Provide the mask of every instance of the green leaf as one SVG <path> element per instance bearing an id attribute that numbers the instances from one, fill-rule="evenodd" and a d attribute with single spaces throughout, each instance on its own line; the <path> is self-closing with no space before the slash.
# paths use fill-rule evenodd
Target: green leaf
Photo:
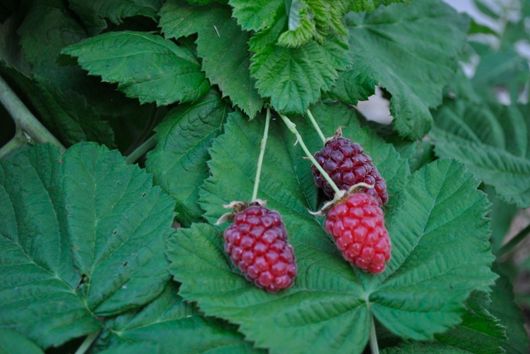
<path id="1" fill-rule="evenodd" d="M 219 86 L 220 90 L 248 115 L 252 118 L 261 109 L 263 102 L 255 87 L 255 80 L 251 78 L 249 70 L 250 62 L 250 56 L 247 43 L 250 37 L 248 33 L 242 31 L 232 17 L 229 8 L 211 5 L 202 7 L 190 6 L 176 0 L 172 0 L 165 4 L 160 13 L 160 25 L 166 38 L 178 38 L 198 33 L 198 37 L 196 41 L 198 56 L 202 58 L 202 68 L 211 82 Z"/>
<path id="2" fill-rule="evenodd" d="M 43 351 L 34 343 L 20 334 L 14 331 L 7 329 L 0 329 L 0 353 L 5 354 L 43 354 Z"/>
<path id="3" fill-rule="evenodd" d="M 491 219 L 491 223 L 492 233 L 491 237 L 492 249 L 495 255 L 500 250 L 509 231 L 513 220 L 519 210 L 515 205 L 507 203 L 495 193 L 494 188 L 487 188 L 486 190 L 489 199 L 492 204 Z"/>
<path id="4" fill-rule="evenodd" d="M 233 15 L 236 19 L 239 25 L 244 29 L 248 31 L 257 31 L 271 27 L 274 23 L 277 15 L 284 7 L 284 0 L 256 0 L 252 1 L 242 0 L 228 0 L 229 4 L 233 7 Z"/>
<path id="5" fill-rule="evenodd" d="M 372 157 L 390 187 L 391 203 L 386 211 L 388 228 L 393 242 L 393 255 L 386 272 L 379 276 L 371 276 L 355 271 L 343 260 L 316 218 L 312 217 L 306 209 L 316 210 L 316 192 L 308 162 L 301 158 L 300 148 L 292 145 L 293 139 L 279 121 L 272 123 L 268 146 L 264 161 L 260 197 L 267 200 L 269 207 L 282 213 L 297 258 L 298 276 L 292 289 L 276 294 L 269 294 L 254 287 L 232 268 L 224 252 L 220 231 L 208 225 L 196 224 L 190 229 L 182 229 L 169 241 L 168 256 L 173 276 L 182 283 L 180 293 L 186 300 L 195 301 L 206 314 L 221 317 L 239 325 L 242 333 L 257 346 L 271 349 L 271 353 L 340 352 L 360 353 L 367 342 L 371 314 L 393 332 L 405 338 L 426 339 L 459 323 L 465 301 L 473 289 L 487 289 L 495 277 L 489 267 L 493 259 L 488 243 L 489 229 L 484 217 L 488 204 L 484 194 L 476 190 L 477 182 L 458 163 L 447 161 L 434 162 L 421 169 L 409 179 L 407 162 L 400 157 L 393 147 L 359 125 L 353 112 L 339 105 L 321 105 L 311 109 L 328 135 L 337 124 L 344 127 L 345 135 L 362 144 Z M 225 126 L 225 133 L 215 140 L 211 150 L 212 159 L 209 164 L 212 175 L 203 185 L 200 204 L 206 211 L 206 219 L 212 223 L 224 212 L 222 205 L 230 201 L 247 199 L 252 188 L 259 138 L 262 132 L 262 120 L 247 122 L 234 114 Z M 297 125 L 311 150 L 319 149 L 321 143 L 308 121 L 296 120 Z M 240 155 L 234 151 L 247 151 Z"/>
<path id="6" fill-rule="evenodd" d="M 208 150 L 214 138 L 221 133 L 223 124 L 228 113 L 228 107 L 222 103 L 218 95 L 212 92 L 196 103 L 188 105 L 183 105 L 169 112 L 163 122 L 156 128 L 157 144 L 155 149 L 148 154 L 146 166 L 148 171 L 154 175 L 155 183 L 159 185 L 176 200 L 176 209 L 179 221 L 186 225 L 198 220 L 203 213 L 198 204 L 199 192 L 197 187 L 210 175 L 206 163 L 209 157 Z"/>
<path id="7" fill-rule="evenodd" d="M 370 96 L 374 94 L 377 83 L 371 76 L 366 76 L 363 72 L 348 70 L 350 71 L 343 72 L 340 77 L 336 82 L 330 93 L 331 96 L 344 102 L 347 102 L 351 104 L 356 104 L 360 101 L 367 100 Z"/>
<path id="8" fill-rule="evenodd" d="M 395 347 L 387 348 L 382 351 L 383 354 L 434 354 L 432 353 L 441 354 L 470 354 L 470 352 L 448 346 L 438 344 L 424 343 L 410 343 Z"/>
<path id="9" fill-rule="evenodd" d="M 493 186 L 498 194 L 507 201 L 516 204 L 520 207 L 530 206 L 530 146 L 528 142 L 530 131 L 529 111 L 528 106 L 510 107 L 492 106 L 491 110 L 485 104 L 474 104 L 463 101 L 457 101 L 450 104 L 445 105 L 436 113 L 435 124 L 432 134 L 436 147 L 436 152 L 439 156 L 455 159 L 465 164 L 471 172 L 486 183 Z"/>
<path id="10" fill-rule="evenodd" d="M 144 16 L 155 20 L 158 11 L 162 4 L 162 0 L 96 0 L 92 1 L 74 0 L 68 0 L 71 8 L 75 12 L 80 16 L 87 29 L 91 34 L 95 34 L 99 33 L 107 27 L 106 19 L 115 24 L 121 24 L 125 18 L 136 16 Z"/>
<path id="11" fill-rule="evenodd" d="M 492 315 L 488 309 L 491 305 L 491 300 L 487 293 L 480 292 L 476 292 L 471 295 L 466 304 L 467 310 L 462 317 L 462 323 L 458 326 L 445 333 L 436 336 L 436 340 L 441 343 L 456 349 L 460 349 L 470 353 L 483 354 L 497 353 L 502 352 L 502 347 L 507 339 L 505 329 L 497 318 Z"/>
<path id="12" fill-rule="evenodd" d="M 3 253 L 0 262 L 0 326 L 22 332 L 42 347 L 56 346 L 70 339 L 97 331 L 101 320 L 147 303 L 161 292 L 168 277 L 163 253 L 167 236 L 172 232 L 173 201 L 157 187 L 152 187 L 151 177 L 136 166 L 127 165 L 119 153 L 98 145 L 86 143 L 73 146 L 62 155 L 53 146 L 41 145 L 26 149 L 0 162 L 0 232 L 0 247 Z"/>
<path id="13" fill-rule="evenodd" d="M 391 112 L 394 118 L 394 127 L 402 136 L 414 139 L 421 137 L 429 130 L 432 124 L 432 117 L 428 109 L 441 104 L 443 87 L 448 83 L 455 73 L 457 55 L 464 42 L 466 33 L 466 21 L 447 5 L 440 1 L 419 0 L 406 4 L 397 4 L 379 8 L 371 13 L 350 13 L 345 18 L 349 34 L 349 43 L 351 60 L 354 64 L 346 76 L 338 80 L 337 87 L 356 83 L 349 78 L 360 75 L 364 78 L 370 78 L 391 93 Z"/>
<path id="14" fill-rule="evenodd" d="M 96 349 L 104 348 L 103 353 L 107 354 L 116 353 L 148 353 L 169 354 L 177 352 L 182 353 L 257 353 L 250 344 L 244 341 L 242 336 L 234 330 L 225 326 L 217 320 L 203 318 L 177 294 L 176 287 L 170 285 L 160 296 L 140 311 L 134 313 L 122 315 L 113 320 L 108 322 L 100 343 L 96 343 Z"/>
<path id="15" fill-rule="evenodd" d="M 105 82 L 118 83 L 118 88 L 129 97 L 137 97 L 141 103 L 150 102 L 155 102 L 159 105 L 165 105 L 179 101 L 187 102 L 198 99 L 208 91 L 209 85 L 200 69 L 200 65 L 189 49 L 177 45 L 156 35 L 142 32 L 125 31 L 107 33 L 92 37 L 63 49 L 63 53 L 76 57 L 80 65 L 92 75 L 100 75 Z"/>
<path id="16" fill-rule="evenodd" d="M 313 40 L 298 48 L 288 48 L 280 46 L 276 43 L 285 22 L 285 12 L 282 12 L 280 18 L 272 28 L 254 35 L 249 42 L 251 50 L 254 54 L 251 59 L 251 74 L 257 79 L 256 86 L 261 96 L 270 97 L 272 104 L 276 110 L 287 113 L 304 113 L 310 105 L 319 100 L 322 91 L 330 90 L 338 75 L 338 71 L 344 69 L 348 66 L 347 53 L 347 45 L 341 38 L 334 36 L 326 37 L 322 44 Z"/>
<path id="17" fill-rule="evenodd" d="M 525 322 L 521 308 L 514 302 L 513 286 L 507 277 L 503 275 L 501 269 L 501 274 L 491 292 L 492 302 L 489 310 L 495 317 L 499 319 L 501 324 L 506 328 L 506 332 L 508 339 L 503 345 L 503 347 L 507 353 L 526 354 L 530 346 L 528 335 L 525 328 Z"/>

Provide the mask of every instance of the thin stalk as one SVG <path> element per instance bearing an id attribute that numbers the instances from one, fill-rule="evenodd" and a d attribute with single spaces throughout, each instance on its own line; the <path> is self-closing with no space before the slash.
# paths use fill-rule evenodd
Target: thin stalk
<path id="1" fill-rule="evenodd" d="M 259 156 L 258 159 L 256 173 L 254 183 L 252 196 L 251 201 L 255 201 L 257 199 L 260 181 L 262 166 L 265 152 L 268 138 L 268 134 L 270 122 L 270 109 L 267 109 L 265 124 L 265 126 L 262 139 L 261 139 Z"/>
<path id="2" fill-rule="evenodd" d="M 530 225 L 528 225 L 515 236 L 508 242 L 499 250 L 498 255 L 499 258 L 504 256 L 508 254 L 513 251 L 518 244 L 522 241 L 529 235 L 530 235 Z"/>
<path id="3" fill-rule="evenodd" d="M 307 114 L 314 128 L 318 134 L 324 144 L 326 142 L 326 138 L 319 126 L 311 111 L 308 108 L 307 113 Z"/>
<path id="4" fill-rule="evenodd" d="M 327 181 L 334 191 L 336 195 L 340 195 L 341 191 L 340 190 L 331 178 L 318 162 L 316 160 L 308 149 L 303 140 L 302 137 L 296 128 L 296 125 L 285 116 L 280 114 L 281 119 L 283 120 L 289 130 L 295 135 L 297 143 L 299 143 L 302 149 L 308 158 L 311 162 L 318 170 L 324 178 Z"/>
<path id="5" fill-rule="evenodd" d="M 2 77 L 0 77 L 0 101 L 6 109 L 14 121 L 17 127 L 24 131 L 36 141 L 40 143 L 50 143 L 57 146 L 64 151 L 64 147 L 55 136 L 52 135 L 37 119 L 29 110 L 8 85 Z"/>
<path id="6" fill-rule="evenodd" d="M 20 147 L 28 143 L 28 140 L 24 137 L 23 132 L 19 129 L 17 129 L 17 131 L 14 137 L 0 148 L 0 159 L 1 159 Z"/>
<path id="7" fill-rule="evenodd" d="M 88 335 L 85 339 L 81 344 L 79 348 L 76 350 L 75 354 L 84 354 L 91 346 L 95 340 L 96 340 L 100 333 L 100 331 L 99 331 Z"/>
<path id="8" fill-rule="evenodd" d="M 372 354 L 379 354 L 379 349 L 378 344 L 376 331 L 375 326 L 375 321 L 373 317 L 373 315 L 371 320 L 370 339 L 370 346 Z"/>
<path id="9" fill-rule="evenodd" d="M 137 161 L 150 150 L 156 145 L 156 135 L 153 135 L 145 141 L 134 150 L 127 156 L 126 161 L 128 163 L 134 163 Z"/>

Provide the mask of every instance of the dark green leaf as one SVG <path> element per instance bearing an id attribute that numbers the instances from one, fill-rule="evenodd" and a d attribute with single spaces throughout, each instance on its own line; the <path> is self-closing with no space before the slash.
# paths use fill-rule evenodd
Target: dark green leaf
<path id="1" fill-rule="evenodd" d="M 168 113 L 164 121 L 156 128 L 157 136 L 157 144 L 155 149 L 147 155 L 147 168 L 154 176 L 155 183 L 159 185 L 176 200 L 176 208 L 178 215 L 178 220 L 187 225 L 199 219 L 203 212 L 198 205 L 199 191 L 197 187 L 210 175 L 206 163 L 209 157 L 208 150 L 213 140 L 222 130 L 222 126 L 228 113 L 228 109 L 215 93 L 211 93 L 194 104 L 180 106 Z"/>
<path id="2" fill-rule="evenodd" d="M 43 354 L 43 352 L 37 345 L 20 334 L 14 331 L 7 329 L 0 329 L 0 354 Z"/>
<path id="3" fill-rule="evenodd" d="M 0 231 L 0 248 L 3 252 L 0 261 L 0 326 L 20 331 L 43 347 L 56 346 L 70 339 L 97 331 L 103 318 L 121 313 L 147 303 L 161 292 L 168 277 L 163 253 L 167 236 L 172 232 L 173 201 L 157 187 L 152 187 L 151 177 L 136 166 L 127 165 L 119 153 L 94 144 L 74 145 L 61 156 L 57 149 L 48 145 L 37 145 L 0 161 Z"/>

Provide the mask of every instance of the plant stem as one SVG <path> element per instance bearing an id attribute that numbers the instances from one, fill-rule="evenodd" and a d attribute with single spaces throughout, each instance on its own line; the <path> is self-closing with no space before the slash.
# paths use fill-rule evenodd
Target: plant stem
<path id="1" fill-rule="evenodd" d="M 126 161 L 128 163 L 134 163 L 137 161 L 150 150 L 156 145 L 156 135 L 153 135 L 145 141 L 134 150 L 127 156 Z"/>
<path id="2" fill-rule="evenodd" d="M 76 350 L 75 354 L 84 354 L 90 347 L 100 334 L 100 331 L 98 331 L 88 335 L 77 350 Z"/>
<path id="3" fill-rule="evenodd" d="M 50 143 L 57 146 L 64 151 L 64 147 L 55 136 L 52 135 L 37 119 L 29 110 L 8 85 L 2 77 L 0 77 L 0 101 L 11 116 L 17 127 L 29 134 L 34 140 L 40 143 Z"/>
<path id="4" fill-rule="evenodd" d="M 499 250 L 498 255 L 499 258 L 504 256 L 508 254 L 513 251 L 518 244 L 526 238 L 526 236 L 530 235 L 530 224 L 529 224 L 508 242 Z"/>
<path id="5" fill-rule="evenodd" d="M 265 124 L 265 126 L 262 139 L 261 139 L 259 156 L 258 159 L 256 173 L 254 183 L 253 191 L 251 201 L 255 201 L 257 197 L 259 188 L 261 174 L 262 166 L 268 138 L 268 134 L 270 122 L 270 109 L 267 109 Z"/>
<path id="6" fill-rule="evenodd" d="M 19 129 L 17 129 L 17 131 L 14 137 L 0 148 L 0 159 L 1 159 L 9 154 L 13 151 L 26 144 L 29 141 L 24 137 L 24 133 Z"/>
<path id="7" fill-rule="evenodd" d="M 311 162 L 318 170 L 324 178 L 327 181 L 334 191 L 336 195 L 340 195 L 342 193 L 337 186 L 328 174 L 316 160 L 308 149 L 303 140 L 300 134 L 296 128 L 296 125 L 285 116 L 280 114 L 281 119 L 283 120 L 289 130 L 296 136 L 296 140 L 300 145 L 307 157 Z"/>
<path id="8" fill-rule="evenodd" d="M 313 126 L 317 132 L 323 143 L 327 142 L 326 141 L 326 138 L 323 133 L 318 124 L 311 111 L 308 108 L 307 113 L 307 114 Z"/>
<path id="9" fill-rule="evenodd" d="M 376 332 L 375 325 L 375 320 L 372 315 L 371 317 L 371 321 L 370 338 L 370 346 L 372 354 L 379 354 L 379 349 L 378 345 Z"/>

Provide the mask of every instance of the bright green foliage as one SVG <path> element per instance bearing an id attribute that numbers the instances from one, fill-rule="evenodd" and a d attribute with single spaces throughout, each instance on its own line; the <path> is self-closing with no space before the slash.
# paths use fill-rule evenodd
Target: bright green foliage
<path id="1" fill-rule="evenodd" d="M 148 102 L 155 102 L 159 105 L 164 105 L 179 101 L 192 101 L 202 96 L 208 91 L 209 85 L 200 69 L 200 65 L 189 49 L 180 46 L 157 35 L 141 32 L 121 31 L 106 33 L 93 37 L 63 49 L 63 53 L 76 57 L 80 65 L 92 75 L 100 75 L 105 82 L 118 83 L 118 88 L 129 97 L 137 97 L 141 103 Z"/>
<path id="2" fill-rule="evenodd" d="M 474 353 L 463 350 L 439 344 L 423 343 L 411 343 L 409 344 L 405 344 L 398 347 L 391 347 L 386 349 L 381 352 L 384 354 L 434 354 L 432 353 L 441 354 L 469 354 Z"/>
<path id="3" fill-rule="evenodd" d="M 159 185 L 176 200 L 177 220 L 187 225 L 199 219 L 203 211 L 198 207 L 199 185 L 208 177 L 209 173 L 206 163 L 209 157 L 208 150 L 214 138 L 221 133 L 223 124 L 228 113 L 228 108 L 214 92 L 206 96 L 199 101 L 193 104 L 181 106 L 169 112 L 165 120 L 156 128 L 157 142 L 156 149 L 148 154 L 147 168 L 154 176 L 155 183 Z"/>
<path id="4" fill-rule="evenodd" d="M 203 353 L 230 354 L 257 353 L 249 343 L 243 341 L 242 336 L 221 322 L 216 320 L 202 318 L 192 306 L 186 303 L 177 295 L 176 286 L 169 285 L 160 296 L 140 311 L 120 316 L 108 322 L 105 331 L 102 335 L 103 340 L 95 346 L 105 348 L 102 352 L 106 354 L 131 353 L 156 353 L 160 354 L 185 353 Z"/>
<path id="5" fill-rule="evenodd" d="M 94 144 L 87 143 L 74 146 L 61 156 L 57 149 L 48 145 L 37 145 L 0 162 L 0 247 L 2 254 L 0 261 L 0 325 L 23 333 L 43 347 L 60 344 L 70 339 L 96 331 L 100 326 L 99 318 L 118 314 L 147 303 L 161 292 L 167 279 L 166 261 L 162 255 L 173 217 L 172 200 L 157 187 L 153 188 L 151 177 L 137 167 L 126 164 L 120 154 Z"/>
<path id="6" fill-rule="evenodd" d="M 0 353 L 5 354 L 43 354 L 43 352 L 37 345 L 20 334 L 14 331 L 7 329 L 0 329 Z"/>
<path id="7" fill-rule="evenodd" d="M 250 49 L 254 54 L 251 59 L 251 73 L 257 79 L 256 86 L 261 96 L 270 97 L 272 106 L 277 110 L 286 113 L 304 113 L 306 109 L 320 98 L 321 92 L 329 90 L 338 76 L 338 71 L 344 69 L 348 66 L 347 57 L 347 45 L 341 38 L 334 36 L 327 37 L 323 43 L 311 41 L 298 48 L 288 48 L 280 46 L 276 43 L 282 31 L 286 18 L 285 12 L 281 10 L 279 18 L 274 26 L 253 36 L 250 41 Z"/>
<path id="8" fill-rule="evenodd" d="M 317 208 L 314 189 L 308 162 L 301 159 L 299 149 L 293 146 L 287 130 L 278 123 L 273 124 L 265 160 L 260 197 L 267 200 L 269 206 L 282 214 L 297 258 L 298 274 L 294 287 L 276 295 L 268 294 L 254 287 L 232 268 L 224 252 L 219 230 L 203 224 L 179 232 L 171 240 L 168 253 L 174 278 L 182 283 L 181 295 L 188 300 L 196 301 L 205 314 L 219 316 L 240 325 L 240 330 L 259 347 L 269 347 L 273 353 L 333 352 L 361 352 L 368 339 L 369 322 L 371 313 L 391 331 L 404 338 L 427 339 L 459 322 L 464 302 L 473 289 L 487 289 L 495 277 L 489 268 L 493 259 L 488 244 L 489 229 L 484 217 L 488 204 L 484 195 L 476 190 L 477 182 L 457 163 L 446 161 L 432 163 L 421 169 L 409 179 L 406 164 L 394 149 L 360 127 L 342 106 L 320 106 L 313 109 L 327 135 L 335 124 L 346 126 L 345 135 L 361 143 L 371 155 L 390 186 L 400 186 L 407 181 L 407 188 L 399 199 L 395 189 L 390 189 L 390 198 L 394 201 L 387 213 L 387 222 L 393 245 L 393 256 L 386 272 L 376 277 L 356 272 L 342 259 L 317 220 L 306 211 Z M 253 179 L 255 155 L 262 126 L 259 122 L 246 123 L 241 117 L 231 117 L 223 134 L 212 145 L 210 168 L 213 174 L 204 185 L 201 200 L 208 221 L 212 222 L 224 212 L 222 205 L 232 200 L 248 200 Z M 298 126 L 313 151 L 319 148 L 318 141 L 307 122 L 297 121 Z M 247 151 L 247 154 L 234 154 L 234 151 Z"/>
<path id="9" fill-rule="evenodd" d="M 509 202 L 514 203 L 521 207 L 526 207 L 530 205 L 530 147 L 528 143 L 530 135 L 529 111 L 527 106 L 495 107 L 491 110 L 487 105 L 469 103 L 461 100 L 453 103 L 444 105 L 436 114 L 435 126 L 432 135 L 436 143 L 436 153 L 442 157 L 453 158 L 465 164 L 475 175 L 486 183 L 492 185 L 500 196 Z"/>
<path id="10" fill-rule="evenodd" d="M 126 18 L 136 16 L 144 16 L 155 20 L 157 12 L 162 4 L 163 0 L 93 0 L 89 1 L 79 0 L 68 0 L 71 7 L 80 17 L 83 21 L 86 27 L 90 33 L 95 34 L 99 33 L 107 27 L 106 19 L 115 24 L 120 24 Z"/>
<path id="11" fill-rule="evenodd" d="M 253 1 L 243 0 L 228 0 L 229 4 L 233 7 L 233 15 L 237 20 L 238 24 L 244 29 L 250 31 L 257 31 L 271 27 L 274 23 L 278 13 L 281 11 L 284 6 L 284 1 L 280 0 L 257 0 Z"/>
<path id="12" fill-rule="evenodd" d="M 456 349 L 465 350 L 470 353 L 483 354 L 497 353 L 502 352 L 502 347 L 506 341 L 506 332 L 500 321 L 487 310 L 491 307 L 491 300 L 488 294 L 481 292 L 476 292 L 471 295 L 466 304 L 466 311 L 462 317 L 462 323 L 453 329 L 445 333 L 436 336 L 437 341 Z"/>
<path id="13" fill-rule="evenodd" d="M 349 73 L 343 78 L 339 79 L 338 87 L 357 83 L 350 77 L 370 78 L 392 93 L 391 112 L 394 118 L 394 126 L 401 136 L 412 138 L 420 138 L 431 128 L 432 119 L 429 109 L 441 103 L 443 88 L 453 76 L 456 68 L 456 57 L 465 40 L 466 21 L 447 5 L 440 1 L 418 0 L 407 4 L 396 4 L 380 8 L 371 13 L 351 13 L 346 16 L 346 25 L 349 31 L 349 43 L 352 66 Z"/>
<path id="14" fill-rule="evenodd" d="M 242 31 L 232 17 L 229 8 L 211 5 L 202 7 L 190 6 L 184 4 L 180 1 L 173 0 L 166 3 L 160 13 L 160 25 L 166 38 L 178 38 L 192 34 L 198 33 L 197 43 L 197 53 L 202 59 L 202 67 L 211 83 L 218 85 L 223 94 L 230 97 L 233 103 L 239 107 L 252 118 L 261 109 L 263 102 L 255 87 L 255 80 L 251 78 L 249 70 L 250 62 L 250 56 L 247 43 L 250 37 L 248 33 Z"/>

